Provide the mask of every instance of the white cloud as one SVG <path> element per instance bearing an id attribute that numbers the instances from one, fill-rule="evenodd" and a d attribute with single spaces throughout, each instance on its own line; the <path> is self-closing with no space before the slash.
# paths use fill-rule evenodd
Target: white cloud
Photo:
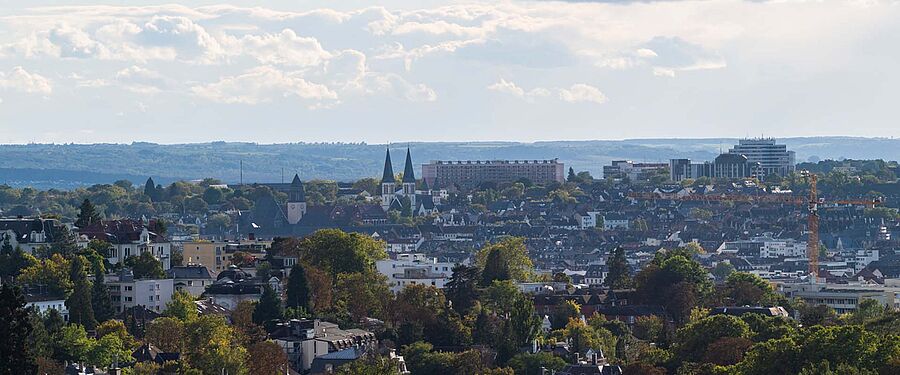
<path id="1" fill-rule="evenodd" d="M 585 84 L 574 84 L 568 88 L 544 88 L 538 87 L 527 91 L 514 83 L 501 78 L 499 82 L 487 86 L 487 89 L 493 91 L 505 94 L 531 102 L 539 98 L 546 98 L 551 97 L 554 92 L 557 98 L 564 102 L 573 103 L 586 102 L 598 104 L 602 104 L 608 101 L 608 98 L 596 87 Z"/>
<path id="2" fill-rule="evenodd" d="M 16 66 L 10 72 L 0 72 L 0 89 L 11 90 L 31 94 L 40 94 L 47 95 L 51 94 L 53 90 L 53 86 L 51 81 L 45 77 L 36 73 L 30 73 L 20 66 Z"/>
<path id="3" fill-rule="evenodd" d="M 541 97 L 546 97 L 550 95 L 550 90 L 543 88 L 536 88 L 526 92 L 525 90 L 514 83 L 501 78 L 498 82 L 488 86 L 488 90 L 494 91 L 506 94 L 529 101 L 534 101 L 534 99 Z"/>
<path id="4" fill-rule="evenodd" d="M 154 94 L 164 90 L 171 89 L 176 85 L 175 81 L 170 78 L 164 76 L 158 72 L 137 66 L 131 66 L 131 67 L 118 71 L 115 76 L 115 81 L 125 88 L 136 93 L 149 94 Z"/>
<path id="5" fill-rule="evenodd" d="M 608 98 L 597 88 L 586 84 L 575 84 L 567 89 L 559 89 L 559 98 L 564 101 L 572 103 L 581 102 L 590 102 L 600 104 L 607 102 Z"/>
<path id="6" fill-rule="evenodd" d="M 314 101 L 337 100 L 337 94 L 324 85 L 313 83 L 303 79 L 301 75 L 293 72 L 284 72 L 270 66 L 262 66 L 236 76 L 224 77 L 217 82 L 211 84 L 194 86 L 191 90 L 196 96 L 220 103 L 253 105 L 272 101 L 276 99 L 293 97 Z"/>
<path id="7" fill-rule="evenodd" d="M 239 41 L 242 51 L 264 64 L 272 64 L 298 66 L 318 66 L 331 57 L 331 53 L 325 50 L 317 39 L 309 37 L 300 37 L 292 29 L 284 29 L 279 34 L 249 35 L 242 37 Z"/>

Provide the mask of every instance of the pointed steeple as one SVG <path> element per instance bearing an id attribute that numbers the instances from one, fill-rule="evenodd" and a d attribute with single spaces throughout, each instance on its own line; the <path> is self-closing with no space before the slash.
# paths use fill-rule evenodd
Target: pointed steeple
<path id="1" fill-rule="evenodd" d="M 386 154 L 383 175 L 381 183 L 386 183 L 390 182 L 391 183 L 395 182 L 395 181 L 389 149 L 387 149 Z"/>
<path id="2" fill-rule="evenodd" d="M 407 148 L 406 158 L 404 172 L 402 182 L 405 183 L 416 183 L 415 173 L 414 175 L 414 169 L 411 158 L 410 150 L 411 149 Z"/>
<path id="3" fill-rule="evenodd" d="M 302 182 L 296 173 L 290 185 L 288 199 L 289 202 L 305 202 L 305 189 Z"/>

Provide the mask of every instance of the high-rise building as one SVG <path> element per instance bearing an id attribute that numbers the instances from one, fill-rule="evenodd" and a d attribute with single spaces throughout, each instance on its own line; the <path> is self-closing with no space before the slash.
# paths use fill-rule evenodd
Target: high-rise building
<path id="1" fill-rule="evenodd" d="M 788 151 L 785 144 L 777 144 L 775 139 L 771 138 L 754 138 L 752 139 L 741 139 L 738 144 L 728 151 L 729 154 L 737 154 L 746 156 L 750 162 L 756 162 L 760 163 L 761 178 L 772 173 L 781 176 L 786 176 L 795 171 L 795 155 L 794 151 Z"/>
<path id="2" fill-rule="evenodd" d="M 430 187 L 438 189 L 455 186 L 465 189 L 472 189 L 485 182 L 501 183 L 512 182 L 523 178 L 538 184 L 544 184 L 555 181 L 561 183 L 565 181 L 564 164 L 555 159 L 549 160 L 499 160 L 481 161 L 477 160 L 457 161 L 432 161 L 422 166 L 422 174 L 425 181 Z"/>
<path id="3" fill-rule="evenodd" d="M 702 177 L 728 179 L 738 179 L 760 177 L 761 169 L 760 163 L 751 161 L 745 156 L 737 154 L 725 154 L 719 155 L 713 162 L 692 163 L 690 159 L 671 159 L 669 163 L 669 168 L 670 178 L 674 181 L 680 181 L 686 179 L 696 179 Z"/>

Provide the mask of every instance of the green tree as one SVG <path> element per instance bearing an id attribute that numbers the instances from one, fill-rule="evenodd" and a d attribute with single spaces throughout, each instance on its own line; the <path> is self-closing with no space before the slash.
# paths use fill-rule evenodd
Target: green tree
<path id="1" fill-rule="evenodd" d="M 697 300 L 710 293 L 712 285 L 707 276 L 707 271 L 698 263 L 690 259 L 684 251 L 659 251 L 652 261 L 635 276 L 636 290 L 636 299 L 642 303 L 664 305 L 677 321 L 684 321 L 691 309 L 696 306 Z"/>
<path id="2" fill-rule="evenodd" d="M 147 329 L 146 334 L 144 338 L 145 342 L 152 344 L 162 350 L 168 352 L 182 352 L 183 346 L 185 323 L 177 318 L 171 317 L 161 317 L 152 321 Z"/>
<path id="3" fill-rule="evenodd" d="M 562 300 L 557 305 L 554 310 L 552 318 L 552 329 L 560 329 L 565 327 L 568 323 L 570 319 L 576 319 L 580 317 L 581 313 L 581 307 L 576 302 L 568 300 Z"/>
<path id="4" fill-rule="evenodd" d="M 77 244 L 77 237 L 64 225 L 57 227 L 57 232 L 52 242 L 51 242 L 48 255 L 59 254 L 69 259 L 73 255 L 79 252 L 80 248 Z"/>
<path id="5" fill-rule="evenodd" d="M 148 178 L 145 184 L 144 188 L 143 193 L 153 201 L 159 201 L 161 197 L 160 198 L 160 193 L 156 186 L 156 185 L 152 178 Z"/>
<path id="6" fill-rule="evenodd" d="M 249 373 L 246 364 L 248 355 L 247 350 L 236 342 L 237 336 L 232 328 L 228 326 L 223 316 L 205 315 L 185 323 L 185 339 L 183 357 L 189 365 L 205 374 L 215 374 L 224 372 L 236 375 L 245 375 Z"/>
<path id="7" fill-rule="evenodd" d="M 115 312 L 113 308 L 108 286 L 105 283 L 105 277 L 101 266 L 95 265 L 93 270 L 94 276 L 94 281 L 92 286 L 91 303 L 94 314 L 96 320 L 103 322 L 113 318 Z"/>
<path id="8" fill-rule="evenodd" d="M 202 198 L 206 203 L 211 204 L 220 204 L 223 200 L 225 195 L 222 189 L 214 187 L 207 187 L 203 194 Z"/>
<path id="9" fill-rule="evenodd" d="M 447 283 L 445 291 L 447 298 L 452 304 L 452 308 L 459 313 L 463 315 L 467 314 L 472 308 L 477 300 L 478 296 L 477 285 L 480 278 L 480 274 L 477 267 L 458 264 L 452 268 L 452 275 Z"/>
<path id="10" fill-rule="evenodd" d="M 125 265 L 131 268 L 135 279 L 160 279 L 165 277 L 161 262 L 149 251 L 145 251 L 138 256 L 131 256 L 125 259 Z"/>
<path id="11" fill-rule="evenodd" d="M 69 277 L 72 282 L 73 288 L 72 294 L 68 298 L 65 303 L 69 312 L 69 323 L 80 324 L 84 326 L 88 329 L 93 329 L 96 324 L 92 304 L 92 286 L 86 271 L 86 262 L 83 256 L 74 256 L 71 262 Z"/>
<path id="12" fill-rule="evenodd" d="M 677 348 L 677 352 L 680 358 L 686 361 L 697 362 L 702 361 L 711 344 L 724 337 L 737 338 L 749 338 L 751 334 L 749 326 L 747 323 L 736 317 L 725 315 L 714 315 L 689 324 L 679 329 L 676 334 L 678 342 Z"/>
<path id="13" fill-rule="evenodd" d="M 502 251 L 494 247 L 487 256 L 482 273 L 482 279 L 481 286 L 489 286 L 495 281 L 504 281 L 510 279 L 510 273 L 509 264 L 504 261 Z"/>
<path id="14" fill-rule="evenodd" d="M 62 327 L 56 337 L 57 348 L 55 349 L 56 353 L 55 357 L 62 360 L 73 361 L 85 361 L 94 345 L 94 341 L 87 337 L 87 333 L 83 325 L 77 324 L 70 324 Z"/>
<path id="15" fill-rule="evenodd" d="M 770 284 L 758 276 L 753 274 L 742 272 L 733 272 L 727 277 L 725 285 L 727 294 L 733 303 L 733 305 L 740 306 L 748 305 L 757 306 L 770 303 L 775 299 L 774 290 Z"/>
<path id="16" fill-rule="evenodd" d="M 336 375 L 392 375 L 400 373 L 397 361 L 383 356 L 371 355 L 365 355 L 364 357 L 357 360 L 341 366 L 337 370 Z"/>
<path id="17" fill-rule="evenodd" d="M 310 309 L 310 292 L 305 270 L 303 266 L 298 263 L 292 267 L 289 277 L 286 294 L 287 296 L 286 306 L 289 308 L 300 308 L 308 310 Z"/>
<path id="18" fill-rule="evenodd" d="M 4 336 L 0 343 L 0 365 L 0 374 L 28 374 L 37 372 L 36 359 L 33 352 L 28 346 L 28 339 L 34 329 L 28 312 L 25 308 L 25 299 L 18 287 L 10 285 L 4 283 L 0 288 L 0 331 Z"/>
<path id="19" fill-rule="evenodd" d="M 295 250 L 306 265 L 310 265 L 332 275 L 336 278 L 338 274 L 362 272 L 374 269 L 374 262 L 387 257 L 383 243 L 363 234 L 355 233 L 347 233 L 337 229 L 325 229 L 316 232 L 300 241 Z"/>
<path id="20" fill-rule="evenodd" d="M 283 315 L 283 310 L 281 300 L 272 288 L 266 283 L 263 288 L 263 292 L 253 314 L 253 319 L 256 324 L 262 324 L 268 321 L 273 320 L 281 319 Z"/>
<path id="21" fill-rule="evenodd" d="M 724 261 L 719 261 L 713 269 L 711 273 L 718 280 L 725 280 L 731 273 L 735 272 L 735 268 L 730 262 Z"/>
<path id="22" fill-rule="evenodd" d="M 80 211 L 75 222 L 75 226 L 79 228 L 85 228 L 101 221 L 101 216 L 100 214 L 90 200 L 86 198 L 82 203 L 80 207 Z"/>
<path id="23" fill-rule="evenodd" d="M 627 288 L 631 286 L 632 282 L 630 274 L 630 267 L 627 262 L 624 249 L 620 247 L 616 247 L 609 256 L 607 263 L 608 272 L 607 276 L 604 280 L 604 285 L 613 289 Z"/>
<path id="24" fill-rule="evenodd" d="M 131 357 L 131 349 L 125 346 L 120 337 L 114 334 L 109 334 L 104 336 L 92 343 L 90 350 L 87 354 L 87 361 L 95 366 L 104 367 L 109 367 L 116 361 L 127 362 Z"/>
<path id="25" fill-rule="evenodd" d="M 163 315 L 175 318 L 183 322 L 188 322 L 197 318 L 198 314 L 196 305 L 194 302 L 194 298 L 187 292 L 179 290 L 174 293 L 171 300 L 166 304 L 166 308 L 163 312 Z"/>
<path id="26" fill-rule="evenodd" d="M 2 244 L 0 244 L 0 280 L 5 280 L 15 278 L 19 276 L 23 270 L 38 265 L 39 261 L 31 255 L 25 252 L 19 247 L 14 248 L 11 246 L 8 238 L 4 238 Z"/>
<path id="27" fill-rule="evenodd" d="M 505 264 L 508 269 L 509 279 L 521 281 L 529 280 L 533 272 L 534 267 L 528 254 L 524 238 L 518 237 L 506 237 L 496 243 L 486 245 L 476 253 L 476 263 L 485 274 L 487 270 L 488 256 L 495 250 L 499 250 L 500 263 Z M 491 280 L 498 280 L 494 278 Z"/>

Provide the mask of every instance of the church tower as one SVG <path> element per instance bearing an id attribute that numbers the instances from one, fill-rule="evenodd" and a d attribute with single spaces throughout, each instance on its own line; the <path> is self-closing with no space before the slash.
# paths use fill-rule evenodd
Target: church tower
<path id="1" fill-rule="evenodd" d="M 402 187 L 403 195 L 407 196 L 410 200 L 412 207 L 415 208 L 416 188 L 416 181 L 413 164 L 411 158 L 410 148 L 407 149 L 404 172 L 402 182 Z"/>
<path id="2" fill-rule="evenodd" d="M 396 181 L 394 175 L 389 149 L 387 148 L 381 185 L 382 207 L 386 210 L 389 208 L 394 198 L 394 194 L 396 193 Z"/>
<path id="3" fill-rule="evenodd" d="M 307 212 L 307 205 L 305 201 L 305 190 L 302 183 L 297 174 L 295 174 L 288 192 L 287 215 L 288 223 L 292 225 L 297 224 Z"/>

